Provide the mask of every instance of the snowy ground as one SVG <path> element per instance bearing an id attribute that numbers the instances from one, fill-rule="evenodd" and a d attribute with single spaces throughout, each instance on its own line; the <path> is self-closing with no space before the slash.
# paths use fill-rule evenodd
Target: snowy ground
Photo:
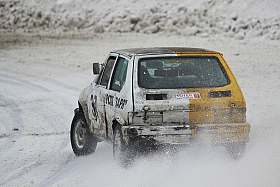
<path id="1" fill-rule="evenodd" d="M 0 0 L 0 167 L 0 186 L 129 186 L 149 187 L 182 186 L 280 186 L 280 141 L 278 119 L 280 112 L 280 5 L 279 0 L 199 0 L 195 1 L 189 0 L 176 1 L 164 0 L 134 1 L 120 0 L 106 0 L 102 1 L 92 0 Z M 247 102 L 247 120 L 251 125 L 250 140 L 246 154 L 238 161 L 230 160 L 223 149 L 206 147 L 200 150 L 194 147 L 181 151 L 174 157 L 164 154 L 157 154 L 137 159 L 133 167 L 126 169 L 119 168 L 113 160 L 111 145 L 103 142 L 99 144 L 95 153 L 85 157 L 76 157 L 71 150 L 69 135 L 70 124 L 80 91 L 93 80 L 92 69 L 92 62 L 102 62 L 112 49 L 151 46 L 179 46 L 200 47 L 215 50 L 223 53 L 225 58 L 236 76 Z"/>
<path id="2" fill-rule="evenodd" d="M 120 34 L 94 34 L 88 33 L 74 37 L 69 37 L 29 34 L 20 34 L 16 35 L 7 33 L 0 35 L 0 168 L 0 186 L 137 186 L 230 186 L 280 186 L 280 141 L 278 120 L 280 104 L 279 98 L 280 92 L 280 41 L 266 40 L 258 38 L 250 40 L 237 40 L 219 36 L 203 38 L 193 36 L 185 37 L 177 35 L 158 34 L 150 35 L 132 33 Z M 69 137 L 70 124 L 73 116 L 73 110 L 77 105 L 78 96 L 81 90 L 93 80 L 92 69 L 92 62 L 102 62 L 112 49 L 134 47 L 146 47 L 149 46 L 183 46 L 200 47 L 215 50 L 222 52 L 233 71 L 241 87 L 247 102 L 247 120 L 251 125 L 250 140 L 246 154 L 240 161 L 234 161 L 228 158 L 223 149 L 217 148 L 206 148 L 199 151 L 194 148 L 190 148 L 181 152 L 174 158 L 164 154 L 152 155 L 137 160 L 133 167 L 126 169 L 119 168 L 113 160 L 111 145 L 103 142 L 99 144 L 95 153 L 85 157 L 75 157 L 71 149 Z"/>

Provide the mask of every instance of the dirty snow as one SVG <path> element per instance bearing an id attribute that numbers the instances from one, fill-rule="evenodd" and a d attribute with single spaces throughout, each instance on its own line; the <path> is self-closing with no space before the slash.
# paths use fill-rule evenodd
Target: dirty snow
<path id="1" fill-rule="evenodd" d="M 174 1 L 164 0 L 160 0 L 141 1 L 137 0 L 129 1 L 122 1 L 108 0 L 104 1 L 92 0 L 51 0 L 47 1 L 29 0 L 14 1 L 2 0 L 0 3 L 0 29 L 12 32 L 20 30 L 26 32 L 38 32 L 42 30 L 52 32 L 59 33 L 75 31 L 93 31 L 97 33 L 110 32 L 117 32 L 164 33 L 170 33 L 185 36 L 197 36 L 208 37 L 211 35 L 219 35 L 241 39 L 255 37 L 263 37 L 273 40 L 280 40 L 280 35 L 279 29 L 280 25 L 280 1 L 276 0 L 250 0 L 246 1 L 240 0 L 196 0 L 195 2 L 191 0 Z"/>
<path id="2" fill-rule="evenodd" d="M 192 1 L 158 1 L 154 0 L 144 3 L 136 0 L 132 1 L 57 0 L 45 1 L 34 0 L 10 1 L 0 1 L 1 24 L 0 46 L 0 186 L 146 186 L 280 186 L 280 141 L 278 120 L 280 103 L 280 62 L 279 23 L 279 1 L 249 1 L 234 0 L 228 1 L 210 1 L 200 0 L 193 4 Z M 247 120 L 251 125 L 250 140 L 247 151 L 243 158 L 237 161 L 230 160 L 223 149 L 206 147 L 200 150 L 194 147 L 184 150 L 174 157 L 164 154 L 157 154 L 137 159 L 133 167 L 126 169 L 119 168 L 113 160 L 111 145 L 103 142 L 99 144 L 95 153 L 85 157 L 75 157 L 71 149 L 69 135 L 70 124 L 80 91 L 93 80 L 92 69 L 92 62 L 102 62 L 111 49 L 149 46 L 186 46 L 206 48 L 222 52 L 234 73 L 240 85 L 247 102 Z M 84 20 L 84 13 L 87 19 L 85 26 L 78 28 L 74 22 L 65 26 L 66 20 Z M 53 23 L 43 26 L 36 26 L 49 14 Z M 20 20 L 15 24 L 11 22 L 16 15 Z M 40 10 L 43 15 L 34 17 Z M 207 9 L 207 16 L 201 16 Z M 91 27 L 89 19 L 93 19 Z M 256 24 L 253 29 L 253 19 Z M 184 23 L 186 16 L 188 21 Z"/>

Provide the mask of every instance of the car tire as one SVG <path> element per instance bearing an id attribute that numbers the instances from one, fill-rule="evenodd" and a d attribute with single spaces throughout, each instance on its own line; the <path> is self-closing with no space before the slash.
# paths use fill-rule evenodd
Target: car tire
<path id="1" fill-rule="evenodd" d="M 79 111 L 79 112 L 76 113 L 74 117 L 71 125 L 70 136 L 72 149 L 76 156 L 79 156 L 88 155 L 92 153 L 96 150 L 97 145 L 97 141 L 95 137 L 90 133 L 88 126 L 83 113 Z"/>
<path id="2" fill-rule="evenodd" d="M 120 167 L 125 168 L 130 167 L 134 160 L 134 151 L 132 147 L 132 146 L 127 145 L 124 140 L 120 125 L 117 125 L 114 130 L 113 149 L 113 153 L 114 159 Z"/>
<path id="3" fill-rule="evenodd" d="M 232 143 L 228 143 L 226 146 L 226 150 L 230 157 L 234 159 L 238 159 L 242 157 L 244 155 L 246 148 L 246 142 L 234 142 Z"/>

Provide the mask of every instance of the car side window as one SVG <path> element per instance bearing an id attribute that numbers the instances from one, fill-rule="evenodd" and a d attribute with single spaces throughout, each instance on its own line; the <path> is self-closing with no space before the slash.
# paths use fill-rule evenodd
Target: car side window
<path id="1" fill-rule="evenodd" d="M 107 87 L 109 81 L 113 66 L 114 66 L 114 63 L 116 59 L 116 57 L 111 56 L 108 60 L 105 68 L 103 72 L 103 74 L 101 80 L 100 85 L 106 86 Z"/>
<path id="2" fill-rule="evenodd" d="M 127 70 L 128 62 L 129 61 L 121 57 L 119 57 L 115 66 L 111 82 L 111 86 L 110 88 L 111 90 L 120 91 L 122 88 L 126 80 Z"/>
<path id="3" fill-rule="evenodd" d="M 105 67 L 102 66 L 100 72 L 97 76 L 98 76 L 95 82 L 96 82 L 96 84 L 100 85 L 101 80 Z"/>

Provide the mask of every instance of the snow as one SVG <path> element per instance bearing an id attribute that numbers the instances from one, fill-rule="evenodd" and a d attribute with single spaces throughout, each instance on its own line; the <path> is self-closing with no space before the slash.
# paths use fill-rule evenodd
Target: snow
<path id="1" fill-rule="evenodd" d="M 239 0 L 225 1 L 210 1 L 200 0 L 195 3 L 191 1 L 162 1 L 152 0 L 147 3 L 139 1 L 82 1 L 62 0 L 40 1 L 41 9 L 37 0 L 20 1 L 23 5 L 42 10 L 43 14 L 56 7 L 61 18 L 71 11 L 79 14 L 79 11 L 92 7 L 92 18 L 99 17 L 102 24 L 104 20 L 119 19 L 117 23 L 129 28 L 131 22 L 123 22 L 117 15 L 122 15 L 127 11 L 133 12 L 134 19 L 142 18 L 152 8 L 159 17 L 153 15 L 153 19 L 147 15 L 149 25 L 139 31 L 115 32 L 115 25 L 101 25 L 105 33 L 98 33 L 88 28 L 77 30 L 68 27 L 66 32 L 50 27 L 46 31 L 42 28 L 31 28 L 32 33 L 20 29 L 12 30 L 2 28 L 0 36 L 0 170 L 0 186 L 142 186 L 280 186 L 280 141 L 278 120 L 280 103 L 278 99 L 280 94 L 280 42 L 269 35 L 279 32 L 279 2 L 270 0 L 262 1 L 243 1 Z M 223 149 L 219 147 L 189 148 L 181 151 L 175 156 L 167 154 L 153 154 L 139 158 L 131 168 L 125 169 L 119 168 L 113 159 L 111 145 L 105 142 L 99 143 L 95 153 L 85 157 L 76 157 L 71 150 L 69 135 L 70 126 L 80 91 L 93 80 L 92 69 L 92 62 L 103 62 L 110 50 L 133 47 L 150 47 L 153 46 L 182 46 L 199 47 L 219 51 L 223 54 L 239 83 L 247 103 L 247 120 L 251 124 L 250 139 L 246 153 L 239 161 L 230 160 Z M 162 20 L 162 16 L 171 18 L 157 23 L 167 23 L 161 28 L 167 28 L 170 21 L 175 22 L 173 14 L 181 18 L 186 14 L 177 12 L 179 7 L 186 7 L 192 14 L 196 8 L 200 12 L 206 7 L 209 15 L 207 20 L 214 20 L 212 24 L 219 25 L 214 33 L 206 22 L 198 22 L 199 17 L 190 16 L 186 25 L 173 27 L 176 31 L 161 31 L 151 35 L 149 29 L 150 20 Z M 246 23 L 252 23 L 254 19 L 259 21 L 266 19 L 266 31 L 262 24 L 260 29 L 245 29 L 241 32 L 226 31 L 226 25 Z M 197 27 L 208 31 L 201 34 L 190 34 L 197 32 Z M 231 19 L 237 17 L 240 23 L 234 23 Z M 255 33 L 264 32 L 262 36 Z M 194 27 L 189 26 L 194 21 Z"/>
<path id="2" fill-rule="evenodd" d="M 10 32 L 38 32 L 43 30 L 48 32 L 61 33 L 75 31 L 93 31 L 96 33 L 110 32 L 121 33 L 125 32 L 148 33 L 170 33 L 185 36 L 192 35 L 206 37 L 217 34 L 240 39 L 255 37 L 263 37 L 273 40 L 280 40 L 280 34 L 279 30 L 280 24 L 280 2 L 277 0 L 250 0 L 246 1 L 238 0 L 198 0 L 194 2 L 190 0 L 177 1 L 161 0 L 151 0 L 147 3 L 138 0 L 128 1 L 123 1 L 108 0 L 104 1 L 90 0 L 52 0 L 48 1 L 28 0 L 20 1 L 0 1 L 0 8 L 1 15 L 0 26 L 0 30 L 4 30 Z"/>

